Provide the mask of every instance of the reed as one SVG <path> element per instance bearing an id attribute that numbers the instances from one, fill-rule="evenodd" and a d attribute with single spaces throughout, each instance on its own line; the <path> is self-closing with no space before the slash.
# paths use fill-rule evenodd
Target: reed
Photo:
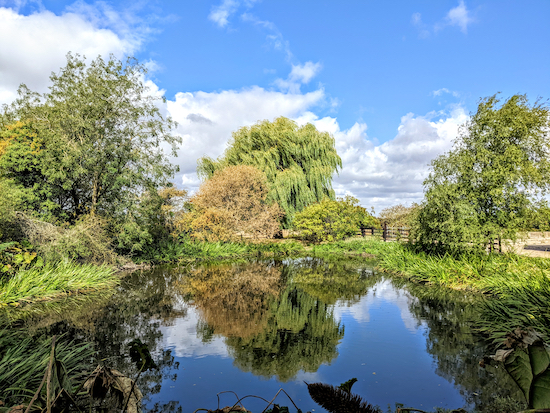
<path id="1" fill-rule="evenodd" d="M 229 258 L 233 259 L 247 257 L 257 255 L 271 256 L 278 255 L 292 255 L 305 251 L 301 243 L 295 241 L 285 242 L 218 242 L 196 241 L 183 240 L 183 241 L 170 240 L 162 242 L 159 246 L 146 250 L 142 258 L 143 260 L 157 264 L 164 263 L 170 263 L 195 260 L 201 260 Z"/>
<path id="2" fill-rule="evenodd" d="M 19 329 L 6 329 L 0 330 L 0 393 L 4 402 L 9 406 L 24 402 L 28 402 L 39 387 L 42 378 L 50 360 L 50 350 L 52 338 L 43 336 L 34 337 Z M 60 380 L 59 386 L 72 387 L 87 376 L 85 372 L 89 367 L 89 363 L 94 352 L 88 343 L 77 343 L 62 335 L 57 341 L 55 351 L 56 362 L 63 368 L 65 380 Z"/>
<path id="3" fill-rule="evenodd" d="M 119 280 L 111 267 L 86 264 L 77 264 L 73 262 L 62 262 L 55 264 L 49 264 L 41 268 L 35 267 L 20 271 L 11 278 L 0 283 L 0 306 L 5 305 L 50 299 L 73 292 L 79 292 L 94 289 L 100 289 L 115 286 Z"/>

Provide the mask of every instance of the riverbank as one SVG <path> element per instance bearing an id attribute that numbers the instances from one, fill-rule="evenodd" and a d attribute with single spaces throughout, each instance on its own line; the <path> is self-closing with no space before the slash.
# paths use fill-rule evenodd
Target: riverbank
<path id="1" fill-rule="evenodd" d="M 547 341 L 550 336 L 550 259 L 529 257 L 512 254 L 466 254 L 456 257 L 450 255 L 436 256 L 414 251 L 406 245 L 395 242 L 386 243 L 376 240 L 353 240 L 316 246 L 312 250 L 315 254 L 330 253 L 350 253 L 375 255 L 378 260 L 377 269 L 396 275 L 404 277 L 415 283 L 436 285 L 455 290 L 466 291 L 483 297 L 480 321 L 477 326 L 479 330 L 496 342 L 502 342 L 506 334 L 517 327 L 526 328 L 533 328 L 543 334 Z"/>
<path id="2" fill-rule="evenodd" d="M 537 328 L 550 337 L 550 312 L 547 304 L 550 300 L 550 260 L 507 254 L 476 255 L 466 254 L 459 257 L 430 255 L 413 251 L 405 245 L 395 242 L 386 243 L 375 239 L 354 239 L 345 241 L 305 246 L 296 240 L 279 240 L 267 242 L 218 243 L 200 242 L 179 242 L 167 243 L 154 251 L 146 252 L 139 262 L 158 264 L 187 264 L 199 261 L 261 257 L 339 254 L 360 255 L 367 258 L 378 258 L 378 269 L 403 277 L 420 284 L 432 284 L 456 290 L 466 291 L 486 297 L 486 319 L 493 319 L 503 326 L 496 332 L 490 323 L 480 327 L 493 337 L 499 337 L 505 330 L 510 331 L 518 325 Z M 0 283 L 0 306 L 20 304 L 52 299 L 64 295 L 112 287 L 118 284 L 120 277 L 113 267 L 68 263 L 22 270 Z"/>
<path id="3" fill-rule="evenodd" d="M 18 271 L 14 276 L 0 280 L 0 307 L 9 305 L 16 306 L 27 303 L 54 299 L 64 295 L 82 293 L 116 286 L 120 279 L 116 274 L 114 268 L 105 265 L 99 266 L 88 264 L 78 264 L 71 262 L 63 262 L 55 264 L 49 264 L 43 267 L 36 266 L 28 269 Z"/>

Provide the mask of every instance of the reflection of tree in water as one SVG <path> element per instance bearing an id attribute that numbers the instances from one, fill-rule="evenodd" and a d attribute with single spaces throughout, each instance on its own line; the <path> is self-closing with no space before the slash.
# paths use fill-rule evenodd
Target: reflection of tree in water
<path id="1" fill-rule="evenodd" d="M 276 376 L 283 381 L 289 380 L 302 370 L 314 373 L 322 363 L 328 363 L 337 356 L 336 346 L 343 335 L 343 328 L 334 319 L 332 311 L 319 296 L 328 297 L 334 302 L 339 298 L 355 299 L 366 292 L 365 279 L 368 275 L 357 272 L 357 267 L 335 262 L 325 266 L 321 259 L 304 259 L 283 263 L 274 261 L 204 267 L 192 270 L 178 285 L 180 293 L 192 296 L 203 320 L 198 330 L 206 340 L 216 334 L 223 335 L 237 366 L 243 370 L 267 377 Z"/>
<path id="2" fill-rule="evenodd" d="M 266 315 L 270 307 L 270 303 L 279 296 L 282 284 L 282 266 L 278 263 L 272 261 L 241 264 L 206 266 L 193 269 L 177 284 L 178 291 L 186 296 L 191 295 L 204 323 L 198 329 L 205 341 L 214 334 L 229 336 L 249 337 L 264 330 L 268 324 Z"/>
<path id="3" fill-rule="evenodd" d="M 518 400 L 523 400 L 521 393 L 513 381 L 503 369 L 489 366 L 485 368 L 480 367 L 479 362 L 486 356 L 488 351 L 485 343 L 471 332 L 472 324 L 478 317 L 474 299 L 470 296 L 457 292 L 424 286 L 409 284 L 406 289 L 418 300 L 411 300 L 410 311 L 415 317 L 426 322 L 429 329 L 427 336 L 427 350 L 437 362 L 436 373 L 458 387 L 460 392 L 469 403 L 475 403 L 476 407 L 481 408 L 489 404 L 497 397 L 510 396 Z M 405 284 L 400 280 L 394 280 L 394 283 Z"/>
<path id="4" fill-rule="evenodd" d="M 90 338 L 94 340 L 99 351 L 100 358 L 105 359 L 105 364 L 133 377 L 137 376 L 138 370 L 135 364 L 129 359 L 128 344 L 135 339 L 140 339 L 150 350 L 158 369 L 143 372 L 137 384 L 145 397 L 159 392 L 163 379 L 171 378 L 175 380 L 176 376 L 173 369 L 178 367 L 170 351 L 162 348 L 162 333 L 160 329 L 161 325 L 169 325 L 176 317 L 181 318 L 186 317 L 186 311 L 181 298 L 171 287 L 180 276 L 178 271 L 158 269 L 144 274 L 135 273 L 124 279 L 122 287 L 118 293 L 114 295 L 109 305 L 105 307 L 97 314 L 95 334 Z"/>
<path id="5" fill-rule="evenodd" d="M 336 345 L 343 338 L 344 328 L 334 320 L 333 314 L 326 304 L 304 292 L 289 286 L 282 294 L 279 301 L 274 302 L 267 316 L 267 327 L 257 335 L 248 338 L 234 337 L 227 338 L 226 342 L 234 359 L 234 364 L 244 371 L 249 371 L 257 375 L 268 377 L 275 376 L 281 381 L 287 381 L 293 377 L 301 370 L 308 372 L 315 372 L 321 364 L 331 362 L 337 355 Z"/>
<path id="6" fill-rule="evenodd" d="M 333 304 L 337 301 L 344 301 L 350 305 L 359 301 L 364 294 L 381 278 L 375 275 L 373 267 L 366 266 L 365 259 L 351 256 L 344 259 L 327 255 L 327 256 L 297 260 L 290 263 L 292 283 L 304 291 L 328 304 Z"/>
<path id="7" fill-rule="evenodd" d="M 171 288 L 172 283 L 180 276 L 178 272 L 157 270 L 147 273 L 135 273 L 125 278 L 118 290 L 114 293 L 96 295 L 92 294 L 74 299 L 70 298 L 47 306 L 38 306 L 24 314 L 26 327 L 35 334 L 66 334 L 69 338 L 92 343 L 97 352 L 96 363 L 100 363 L 120 371 L 128 377 L 135 378 L 139 371 L 130 359 L 128 344 L 138 337 L 150 350 L 158 369 L 142 373 L 137 384 L 145 397 L 158 392 L 163 379 L 176 377 L 172 369 L 177 368 L 170 350 L 163 350 L 161 343 L 162 335 L 159 327 L 161 323 L 166 324 L 176 317 L 185 317 L 185 310 L 177 310 L 180 305 L 180 298 Z M 90 365 L 90 371 L 96 366 Z M 178 406 L 172 406 L 174 412 Z M 165 405 L 156 407 L 164 409 Z"/>

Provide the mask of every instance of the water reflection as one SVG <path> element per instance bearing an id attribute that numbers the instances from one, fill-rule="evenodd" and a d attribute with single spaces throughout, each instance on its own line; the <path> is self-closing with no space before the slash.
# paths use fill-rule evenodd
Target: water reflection
<path id="1" fill-rule="evenodd" d="M 522 397 L 504 371 L 492 368 L 482 369 L 477 364 L 486 352 L 485 344 L 471 333 L 472 322 L 479 316 L 475 304 L 468 296 L 454 294 L 385 277 L 373 271 L 374 263 L 358 258 L 325 258 L 275 260 L 159 269 L 126 277 L 116 292 L 67 299 L 54 305 L 47 304 L 5 314 L 11 323 L 17 321 L 34 334 L 68 334 L 74 338 L 92 343 L 97 350 L 97 359 L 131 377 L 137 376 L 136 368 L 128 356 L 128 343 L 138 338 L 149 347 L 159 370 L 143 374 L 138 383 L 151 408 L 177 410 L 179 402 L 185 400 L 185 411 L 214 406 L 204 404 L 219 391 L 231 389 L 243 394 L 273 395 L 283 381 L 286 390 L 299 400 L 304 411 L 315 407 L 300 379 L 317 380 L 338 384 L 354 376 L 360 379 L 353 389 L 375 404 L 385 407 L 388 403 L 401 402 L 427 410 L 440 406 L 456 408 L 465 403 L 482 406 L 496 396 L 512 395 Z M 202 376 L 208 379 L 201 385 Z"/>
<path id="2" fill-rule="evenodd" d="M 519 389 L 504 369 L 488 365 L 483 369 L 479 363 L 487 353 L 487 346 L 482 337 L 477 336 L 472 328 L 479 317 L 479 311 L 476 302 L 481 299 L 459 292 L 433 287 L 429 289 L 416 284 L 406 284 L 407 290 L 417 299 L 411 302 L 409 309 L 413 317 L 427 324 L 426 351 L 432 355 L 437 364 L 436 373 L 456 385 L 467 402 L 481 408 L 488 405 L 497 397 L 510 396 L 517 400 L 525 400 Z M 394 285 L 406 285 L 402 280 L 393 280 Z"/>
<path id="3" fill-rule="evenodd" d="M 282 276 L 282 264 L 275 262 L 263 263 L 258 262 L 241 264 L 206 266 L 192 269 L 176 283 L 178 292 L 193 299 L 203 321 L 198 329 L 199 333 L 206 342 L 216 334 L 246 338 L 257 334 L 267 329 L 268 315 L 272 302 L 276 300 L 280 294 L 283 283 Z"/>

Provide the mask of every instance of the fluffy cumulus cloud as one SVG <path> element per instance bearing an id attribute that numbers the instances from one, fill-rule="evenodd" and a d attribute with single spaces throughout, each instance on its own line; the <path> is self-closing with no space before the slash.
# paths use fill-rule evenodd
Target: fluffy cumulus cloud
<path id="1" fill-rule="evenodd" d="M 333 186 L 338 196 L 352 195 L 358 198 L 365 207 L 373 206 L 377 212 L 386 207 L 400 203 L 408 205 L 414 202 L 420 202 L 423 196 L 422 183 L 429 173 L 429 163 L 433 159 L 449 150 L 461 124 L 467 120 L 466 110 L 457 105 L 447 113 L 431 114 L 424 116 L 416 116 L 409 114 L 403 116 L 395 137 L 379 145 L 367 136 L 367 124 L 358 122 L 346 130 L 341 130 L 336 119 L 331 117 L 318 118 L 310 112 L 296 119 L 301 123 L 311 122 L 320 130 L 329 132 L 335 137 L 337 150 L 343 161 L 343 169 L 334 177 Z"/>
<path id="2" fill-rule="evenodd" d="M 272 120 L 280 115 L 295 119 L 299 124 L 312 123 L 320 130 L 329 132 L 335 137 L 336 148 L 343 161 L 343 168 L 334 178 L 333 184 L 338 196 L 350 194 L 358 198 L 364 207 L 374 206 L 377 212 L 386 207 L 400 203 L 409 204 L 422 201 L 423 193 L 422 181 L 428 176 L 430 161 L 449 150 L 461 124 L 467 120 L 467 114 L 461 106 L 455 106 L 446 112 L 432 113 L 425 116 L 406 115 L 402 117 L 395 136 L 384 143 L 378 143 L 367 135 L 367 125 L 359 121 L 350 128 L 342 131 L 335 117 L 318 117 L 314 112 L 319 105 L 326 105 L 326 97 L 322 89 L 307 93 L 289 93 L 268 90 L 258 87 L 217 92 L 178 93 L 174 101 L 167 101 L 167 112 L 179 123 L 177 133 L 182 136 L 183 141 L 176 160 L 181 169 L 176 179 L 176 185 L 195 191 L 200 183 L 195 172 L 198 158 L 205 155 L 216 158 L 222 154 L 233 132 L 243 126 L 248 126 L 265 119 Z"/>
<path id="3" fill-rule="evenodd" d="M 274 82 L 281 90 L 290 92 L 291 93 L 299 93 L 301 84 L 306 84 L 310 82 L 312 78 L 316 76 L 321 69 L 321 64 L 309 61 L 302 65 L 301 64 L 293 65 L 290 73 L 287 79 L 278 79 Z"/>
<path id="4" fill-rule="evenodd" d="M 111 53 L 119 57 L 135 52 L 143 40 L 143 33 L 131 24 L 131 19 L 127 16 L 122 16 L 102 3 L 87 5 L 83 3 L 76 3 L 59 16 L 47 10 L 40 10 L 28 15 L 20 14 L 16 8 L 0 7 L 0 104 L 13 101 L 18 85 L 24 83 L 33 90 L 44 92 L 49 82 L 48 77 L 51 72 L 59 70 L 66 62 L 65 56 L 69 51 L 93 58 L 100 54 L 105 56 Z M 109 27 L 117 27 L 116 31 Z"/>
<path id="5" fill-rule="evenodd" d="M 292 94 L 267 90 L 257 86 L 239 90 L 230 90 L 219 92 L 184 92 L 178 93 L 173 101 L 167 101 L 167 108 L 168 112 L 178 124 L 177 132 L 183 139 L 176 161 L 180 166 L 180 172 L 176 178 L 176 184 L 184 186 L 192 190 L 196 189 L 199 183 L 198 179 L 195 173 L 197 159 L 205 155 L 216 158 L 221 155 L 226 147 L 232 132 L 244 126 L 248 126 L 265 119 L 270 120 L 280 116 L 296 118 L 302 115 L 323 101 L 325 96 L 322 89 L 303 94 Z"/>
<path id="6" fill-rule="evenodd" d="M 454 26 L 458 26 L 463 33 L 467 33 L 468 25 L 474 20 L 471 16 L 471 12 L 467 9 L 465 4 L 463 0 L 461 0 L 458 6 L 450 10 L 447 15 L 445 20 L 448 25 Z"/>

